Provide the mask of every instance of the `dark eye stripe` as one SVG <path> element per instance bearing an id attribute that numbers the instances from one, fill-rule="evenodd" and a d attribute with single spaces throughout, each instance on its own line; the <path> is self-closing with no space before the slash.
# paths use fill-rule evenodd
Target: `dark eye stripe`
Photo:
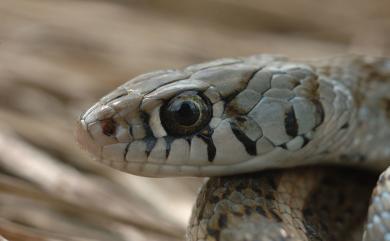
<path id="1" fill-rule="evenodd" d="M 208 127 L 204 132 L 197 135 L 199 137 L 207 144 L 208 160 L 209 162 L 213 162 L 214 159 L 216 155 L 216 148 L 213 141 L 212 137 L 212 133 L 213 133 L 212 129 Z"/>

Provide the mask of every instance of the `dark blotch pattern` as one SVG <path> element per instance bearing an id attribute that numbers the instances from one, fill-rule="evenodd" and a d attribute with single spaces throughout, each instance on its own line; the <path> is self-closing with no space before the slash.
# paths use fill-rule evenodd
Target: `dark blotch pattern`
<path id="1" fill-rule="evenodd" d="M 175 138 L 170 136 L 166 136 L 164 137 L 166 144 L 166 151 L 165 155 L 167 159 L 168 158 L 170 151 L 172 142 L 176 139 Z"/>
<path id="2" fill-rule="evenodd" d="M 302 136 L 304 141 L 302 147 L 306 146 L 309 142 L 311 140 L 309 139 L 305 136 Z"/>
<path id="3" fill-rule="evenodd" d="M 207 230 L 208 234 L 216 240 L 221 240 L 219 239 L 220 235 L 220 231 L 216 229 L 207 228 Z"/>
<path id="4" fill-rule="evenodd" d="M 143 140 L 146 144 L 146 147 L 145 152 L 147 156 L 149 156 L 151 151 L 152 151 L 157 141 L 157 140 L 154 136 L 152 131 L 149 125 L 148 125 L 150 117 L 147 113 L 143 112 L 142 112 L 140 116 L 143 121 L 144 125 L 145 133 L 146 134 Z"/>
<path id="5" fill-rule="evenodd" d="M 279 215 L 279 214 L 274 211 L 275 210 L 270 209 L 269 212 L 271 214 L 272 218 L 276 220 L 278 222 L 282 222 L 283 220 L 282 219 Z"/>
<path id="6" fill-rule="evenodd" d="M 337 241 L 352 240 L 351 235 L 351 230 L 363 230 L 363 225 L 371 191 L 375 183 L 375 177 L 370 175 L 362 171 L 345 169 L 336 170 L 334 174 L 330 171 L 334 169 L 329 168 L 329 172 L 325 173 L 319 181 L 316 189 L 312 191 L 310 196 L 306 199 L 303 210 L 304 219 L 304 223 L 309 240 L 332 240 Z M 364 182 L 358 181 L 363 179 Z"/>
<path id="7" fill-rule="evenodd" d="M 225 214 L 221 214 L 219 217 L 218 221 L 218 225 L 222 228 L 226 227 L 227 225 L 227 215 Z"/>
<path id="8" fill-rule="evenodd" d="M 324 167 L 301 167 L 291 169 L 262 171 L 257 173 L 233 176 L 212 178 L 204 185 L 199 195 L 190 224 L 188 231 L 194 235 L 192 240 L 225 240 L 229 234 L 228 240 L 300 240 L 299 237 L 306 236 L 310 240 L 356 241 L 360 239 L 361 235 L 358 230 L 362 230 L 371 190 L 375 183 L 376 176 L 371 173 L 360 170 L 351 170 L 346 168 Z M 280 208 L 281 203 L 285 205 L 289 205 L 293 213 L 300 211 L 305 218 L 299 222 L 295 221 L 293 216 L 291 222 L 284 220 L 286 215 L 293 215 Z M 206 237 L 200 237 L 196 239 L 200 223 L 206 221 Z M 302 211 L 287 200 L 303 200 L 304 206 Z M 305 196 L 297 195 L 296 188 L 303 189 L 308 188 Z M 314 189 L 304 183 L 314 183 Z M 301 221 L 306 228 L 301 229 Z M 285 234 L 281 234 L 280 230 L 286 230 Z M 292 180 L 300 180 L 297 184 Z M 255 227 L 246 229 L 244 227 Z M 289 178 L 281 178 L 285 176 Z"/>
<path id="9" fill-rule="evenodd" d="M 244 146 L 248 154 L 252 155 L 253 156 L 257 156 L 256 143 L 257 142 L 253 141 L 246 136 L 244 132 L 243 133 L 239 127 L 238 127 L 236 123 L 232 122 L 230 122 L 230 125 L 233 132 L 236 137 Z"/>
<path id="10" fill-rule="evenodd" d="M 285 124 L 286 132 L 289 136 L 293 137 L 297 136 L 298 130 L 298 124 L 296 119 L 294 110 L 292 108 L 286 113 L 285 118 Z"/>
<path id="11" fill-rule="evenodd" d="M 340 129 L 347 129 L 349 127 L 349 123 L 347 121 L 346 123 L 342 125 Z"/>
<path id="12" fill-rule="evenodd" d="M 157 141 L 156 138 L 152 137 L 148 137 L 144 139 L 145 144 L 146 142 L 146 147 L 145 152 L 147 156 L 149 156 L 155 145 Z"/>

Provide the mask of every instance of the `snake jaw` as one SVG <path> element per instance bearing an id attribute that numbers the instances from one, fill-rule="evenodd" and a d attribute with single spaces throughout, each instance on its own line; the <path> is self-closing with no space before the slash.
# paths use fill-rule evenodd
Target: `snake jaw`
<path id="1" fill-rule="evenodd" d="M 104 97 L 81 117 L 78 129 L 78 141 L 86 150 L 94 155 L 106 165 L 137 175 L 152 176 L 192 175 L 199 176 L 235 173 L 247 170 L 249 165 L 257 167 L 251 171 L 284 165 L 283 160 L 290 158 L 293 153 L 298 152 L 311 140 L 317 127 L 324 121 L 323 110 L 318 91 L 319 85 L 317 77 L 309 65 L 273 61 L 268 57 L 264 61 L 250 57 L 226 62 L 218 61 L 181 70 L 159 71 L 134 78 Z M 195 118 L 186 116 L 193 111 L 200 117 L 199 121 Z M 175 123 L 175 118 L 180 115 L 179 122 Z"/>
<path id="2" fill-rule="evenodd" d="M 102 159 L 103 150 L 105 146 L 117 144 L 118 142 L 116 136 L 118 125 L 113 118 L 115 111 L 108 106 L 104 105 L 100 103 L 97 103 L 88 110 L 81 116 L 76 129 L 76 138 L 81 147 L 90 154 L 98 160 Z"/>
<path id="3" fill-rule="evenodd" d="M 81 148 L 89 153 L 94 156 L 100 156 L 101 151 L 101 147 L 95 142 L 88 132 L 87 126 L 83 120 L 81 120 L 77 123 L 76 132 L 76 139 Z"/>
<path id="4" fill-rule="evenodd" d="M 260 56 L 255 57 L 221 60 L 189 67 L 182 71 L 162 71 L 137 77 L 103 98 L 80 118 L 77 128 L 77 139 L 81 146 L 105 164 L 130 173 L 146 176 L 209 176 L 232 175 L 263 170 L 269 168 L 283 168 L 307 164 L 336 163 L 380 169 L 388 165 L 390 152 L 388 146 L 390 135 L 388 109 L 379 106 L 389 99 L 389 61 L 378 61 L 386 66 L 377 66 L 363 58 L 348 60 L 347 64 L 335 64 L 319 66 L 269 58 L 264 62 Z M 317 234 L 317 219 L 310 210 L 334 202 L 333 206 L 343 207 L 346 195 L 338 195 L 346 189 L 340 184 L 352 177 L 351 184 L 367 184 L 365 177 L 360 174 L 354 177 L 347 170 L 339 170 L 338 181 L 328 179 L 315 171 L 303 172 L 292 169 L 282 178 L 273 179 L 275 172 L 270 175 L 261 171 L 261 181 L 256 175 L 238 176 L 238 182 L 228 178 L 219 179 L 207 187 L 200 197 L 210 199 L 209 208 L 199 207 L 194 209 L 193 222 L 189 233 L 194 239 L 220 238 L 222 228 L 231 229 L 225 234 L 231 237 L 232 223 L 241 227 L 243 215 L 269 218 L 272 222 L 292 224 L 289 211 L 293 210 L 294 226 L 311 237 L 332 228 L 327 228 L 320 219 Z M 161 122 L 174 119 L 177 103 L 170 105 L 181 94 L 194 91 L 208 98 L 207 107 L 212 106 L 212 111 L 205 119 L 210 122 L 193 133 L 175 132 L 175 126 Z M 364 240 L 383 240 L 389 233 L 389 192 L 390 168 L 379 179 L 377 187 L 373 194 Z M 221 201 L 236 199 L 233 215 L 239 219 L 230 220 L 223 207 L 221 215 L 215 216 L 218 212 L 219 196 Z M 330 190 L 334 198 L 313 206 L 320 195 L 315 188 L 323 191 Z M 187 97 L 195 95 L 188 94 L 178 103 L 185 103 L 184 114 L 196 107 Z M 277 208 L 266 211 L 261 206 L 266 198 L 267 209 L 273 201 Z M 254 228 L 236 232 L 247 235 L 246 231 L 257 234 L 259 229 Z M 280 233 L 280 238 L 288 238 L 287 229 L 279 229 Z M 197 123 L 194 118 L 183 118 L 181 123 Z M 316 198 L 296 201 L 313 192 Z M 211 218 L 202 211 L 215 210 Z M 272 233 L 262 228 L 260 235 Z M 274 195 L 270 190 L 280 191 L 281 195 Z M 357 196 L 362 197 L 359 185 Z M 343 223 L 337 215 L 336 223 Z M 277 209 L 282 215 L 274 214 Z M 265 185 L 262 189 L 257 184 Z M 349 213 L 353 210 L 348 206 Z M 216 191 L 211 190 L 216 185 Z M 320 186 L 316 187 L 317 180 Z"/>

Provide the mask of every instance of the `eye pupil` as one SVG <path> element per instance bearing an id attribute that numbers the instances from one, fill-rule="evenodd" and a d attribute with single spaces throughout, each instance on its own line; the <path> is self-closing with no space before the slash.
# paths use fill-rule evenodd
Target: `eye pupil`
<path id="1" fill-rule="evenodd" d="M 160 115 L 161 123 L 169 135 L 179 137 L 188 135 L 192 135 L 203 129 L 207 125 L 211 118 L 212 114 L 212 108 L 210 103 L 208 99 L 200 93 L 195 91 L 185 91 L 171 99 L 161 107 L 160 111 Z"/>
<path id="2" fill-rule="evenodd" d="M 179 124 L 186 126 L 190 126 L 196 123 L 199 118 L 200 112 L 199 113 L 199 108 L 192 102 L 188 101 L 184 101 L 180 103 L 178 103 L 174 106 L 178 106 L 177 110 L 172 110 L 174 113 L 175 118 Z"/>

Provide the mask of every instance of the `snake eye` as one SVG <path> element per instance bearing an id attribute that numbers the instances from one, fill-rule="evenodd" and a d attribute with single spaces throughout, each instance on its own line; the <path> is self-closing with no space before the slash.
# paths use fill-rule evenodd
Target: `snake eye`
<path id="1" fill-rule="evenodd" d="M 191 135 L 203 129 L 207 125 L 211 118 L 212 114 L 211 105 L 209 100 L 204 96 L 202 94 L 195 91 L 185 91 L 176 96 L 169 100 L 166 104 L 162 106 L 160 113 L 160 118 L 163 126 L 169 135 L 174 136 L 182 136 Z"/>

